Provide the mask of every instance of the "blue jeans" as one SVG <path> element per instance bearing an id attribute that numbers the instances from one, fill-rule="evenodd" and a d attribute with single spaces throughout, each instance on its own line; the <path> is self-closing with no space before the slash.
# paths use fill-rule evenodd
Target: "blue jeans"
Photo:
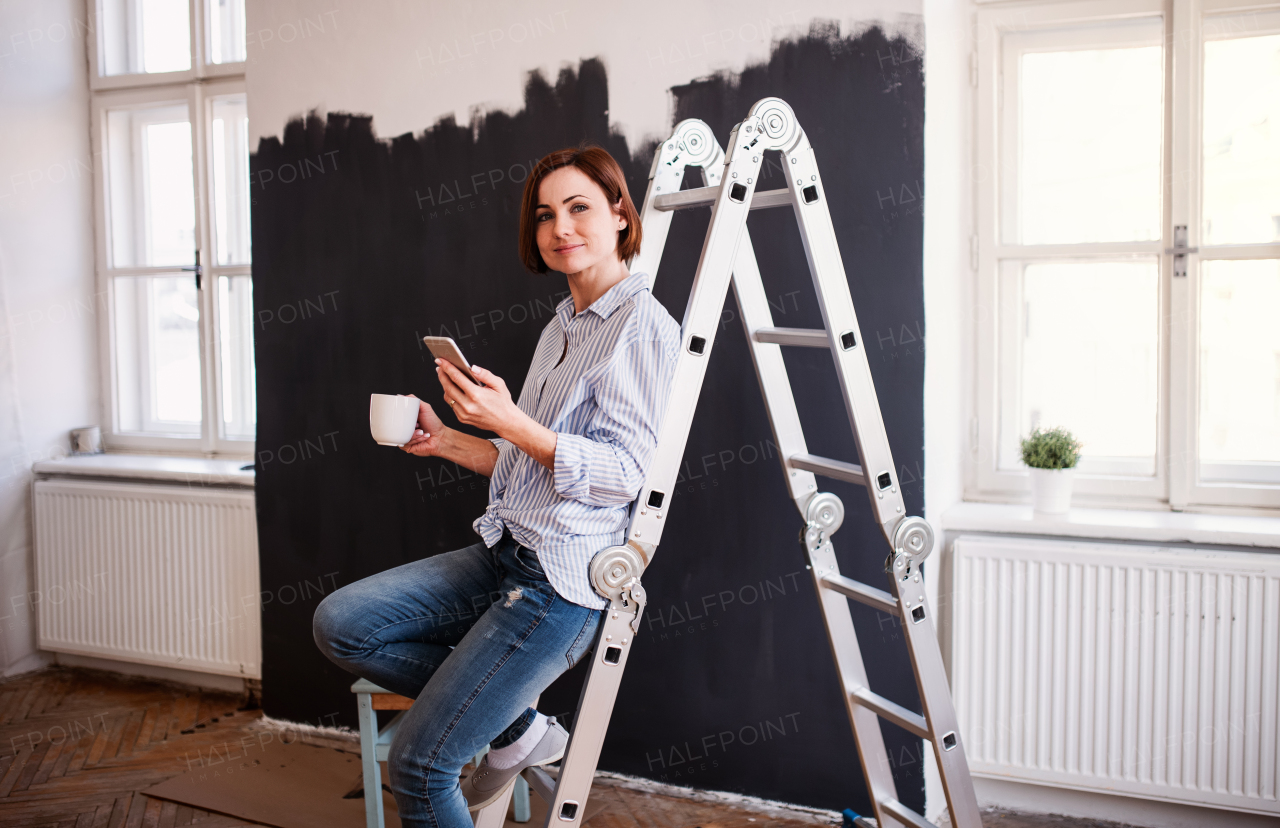
<path id="1" fill-rule="evenodd" d="M 505 534 L 491 550 L 483 542 L 390 569 L 346 586 L 328 595 L 318 606 L 313 621 L 313 637 L 322 652 L 341 667 L 390 691 L 416 699 L 402 720 L 391 746 L 388 761 L 391 786 L 404 828 L 468 828 L 473 824 L 459 786 L 460 769 L 486 745 L 506 747 L 526 731 L 536 712 L 529 705 L 560 675 L 580 661 L 592 648 L 604 612 L 570 603 L 554 592 L 534 554 Z"/>

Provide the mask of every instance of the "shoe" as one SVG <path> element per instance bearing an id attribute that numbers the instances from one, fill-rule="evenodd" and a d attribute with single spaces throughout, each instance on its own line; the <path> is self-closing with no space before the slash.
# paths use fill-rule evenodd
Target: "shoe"
<path id="1" fill-rule="evenodd" d="M 514 782 L 521 772 L 530 767 L 556 762 L 563 757 L 568 739 L 568 732 L 551 717 L 546 733 L 525 759 L 514 767 L 503 769 L 490 767 L 488 753 L 482 760 L 479 766 L 461 785 L 463 795 L 468 803 L 468 810 L 473 812 L 482 809 L 501 797 Z"/>

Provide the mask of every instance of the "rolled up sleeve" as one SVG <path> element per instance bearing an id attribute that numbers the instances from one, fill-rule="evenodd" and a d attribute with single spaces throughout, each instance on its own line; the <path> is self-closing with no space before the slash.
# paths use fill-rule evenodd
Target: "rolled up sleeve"
<path id="1" fill-rule="evenodd" d="M 558 432 L 554 468 L 555 490 L 564 497 L 594 506 L 624 505 L 635 499 L 643 483 L 657 443 L 658 433 L 669 396 L 675 368 L 675 358 L 660 340 L 635 342 L 616 355 L 608 372 L 594 385 L 593 394 L 596 409 L 583 435 Z"/>

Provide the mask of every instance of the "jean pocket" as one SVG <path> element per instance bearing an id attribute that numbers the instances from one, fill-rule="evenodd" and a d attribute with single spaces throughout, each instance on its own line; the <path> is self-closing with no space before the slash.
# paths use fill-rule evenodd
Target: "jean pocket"
<path id="1" fill-rule="evenodd" d="M 520 568 L 526 576 L 540 580 L 548 580 L 535 552 L 518 544 L 512 557 L 516 566 Z"/>
<path id="2" fill-rule="evenodd" d="M 604 610 L 592 610 L 588 612 L 583 626 L 578 635 L 566 654 L 569 669 L 574 667 L 593 649 L 604 614 Z"/>

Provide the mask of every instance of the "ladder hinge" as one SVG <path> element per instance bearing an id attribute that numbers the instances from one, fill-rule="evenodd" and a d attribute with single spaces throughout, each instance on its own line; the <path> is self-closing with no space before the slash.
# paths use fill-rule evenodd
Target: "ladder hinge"
<path id="1" fill-rule="evenodd" d="M 971 270 L 977 271 L 979 264 L 979 240 L 977 234 L 972 234 L 970 240 L 970 262 Z"/>
<path id="2" fill-rule="evenodd" d="M 976 88 L 978 85 L 979 69 L 979 59 L 977 51 L 971 53 L 970 60 L 970 78 L 971 86 Z"/>

